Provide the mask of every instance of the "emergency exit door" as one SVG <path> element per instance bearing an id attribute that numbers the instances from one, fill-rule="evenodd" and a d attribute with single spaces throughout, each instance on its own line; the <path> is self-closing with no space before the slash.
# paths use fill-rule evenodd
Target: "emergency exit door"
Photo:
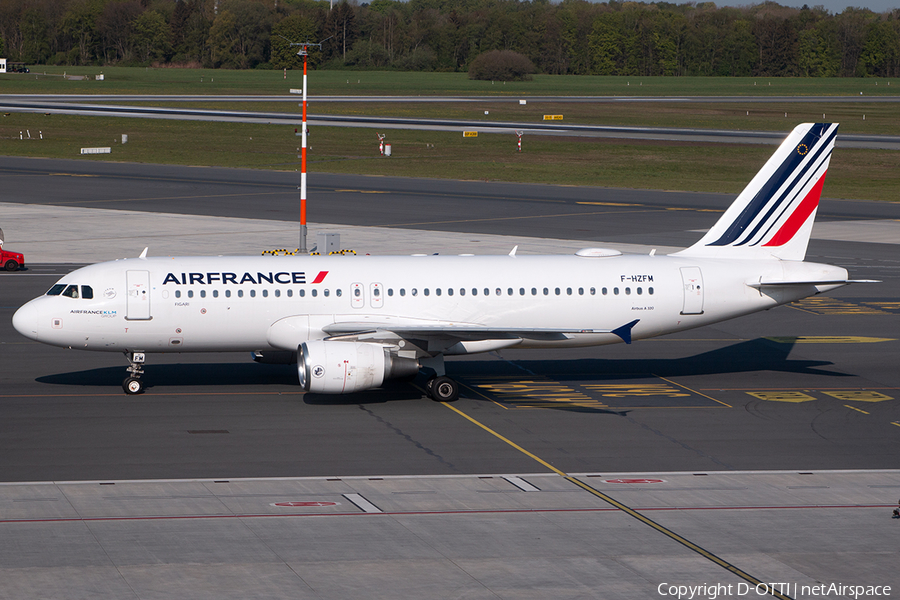
<path id="1" fill-rule="evenodd" d="M 150 301 L 150 276 L 149 271 L 137 270 L 130 270 L 126 272 L 126 319 L 131 320 L 151 320 Z"/>
<path id="2" fill-rule="evenodd" d="M 700 267 L 683 267 L 680 269 L 683 283 L 683 307 L 681 314 L 686 315 L 703 313 L 704 299 L 704 289 Z"/>

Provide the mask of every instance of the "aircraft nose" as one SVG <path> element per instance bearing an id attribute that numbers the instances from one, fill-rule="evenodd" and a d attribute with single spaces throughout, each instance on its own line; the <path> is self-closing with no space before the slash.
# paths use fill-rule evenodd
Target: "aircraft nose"
<path id="1" fill-rule="evenodd" d="M 33 340 L 37 340 L 38 334 L 38 310 L 33 300 L 19 308 L 14 314 L 12 320 L 13 327 L 22 335 Z"/>

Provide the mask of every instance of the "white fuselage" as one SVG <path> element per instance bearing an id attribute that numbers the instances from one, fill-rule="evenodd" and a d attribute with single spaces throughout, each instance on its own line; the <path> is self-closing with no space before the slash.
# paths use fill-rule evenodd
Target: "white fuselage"
<path id="1" fill-rule="evenodd" d="M 762 280 L 814 281 L 847 279 L 843 268 L 796 261 L 716 259 L 669 256 L 626 255 L 594 257 L 568 255 L 504 256 L 301 256 L 150 258 L 124 259 L 81 268 L 63 277 L 58 285 L 77 285 L 78 298 L 63 294 L 41 296 L 22 307 L 13 318 L 16 329 L 34 340 L 58 346 L 97 351 L 140 352 L 172 352 L 294 350 L 304 341 L 328 338 L 327 330 L 340 323 L 388 323 L 398 327 L 447 328 L 483 328 L 494 331 L 535 331 L 534 335 L 523 334 L 517 347 L 565 347 L 607 344 L 623 341 L 610 331 L 636 320 L 630 336 L 640 339 L 683 330 L 759 311 L 839 286 L 813 284 L 761 290 L 750 286 Z M 446 354 L 485 351 L 504 345 L 471 343 Z M 302 326 L 284 320 L 291 317 L 302 317 Z"/>

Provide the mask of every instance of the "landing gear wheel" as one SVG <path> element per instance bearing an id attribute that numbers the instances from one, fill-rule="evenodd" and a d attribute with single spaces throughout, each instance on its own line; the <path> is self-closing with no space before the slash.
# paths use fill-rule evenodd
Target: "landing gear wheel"
<path id="1" fill-rule="evenodd" d="M 142 393 L 144 390 L 144 386 L 143 382 L 139 379 L 135 377 L 127 377 L 123 383 L 123 389 L 126 394 L 133 395 Z"/>
<path id="2" fill-rule="evenodd" d="M 439 402 L 453 402 L 457 400 L 459 395 L 459 387 L 457 383 L 449 377 L 444 376 L 440 376 L 428 380 L 432 383 L 429 389 L 426 383 L 426 386 L 432 399 Z"/>
<path id="3" fill-rule="evenodd" d="M 6 271 L 13 272 L 18 270 L 19 268 L 19 264 L 14 260 L 11 259 L 6 262 L 4 266 L 6 270 Z"/>
<path id="4" fill-rule="evenodd" d="M 144 389 L 144 385 L 140 378 L 144 372 L 142 368 L 145 360 L 145 353 L 141 352 L 126 352 L 126 357 L 129 361 L 130 365 L 126 370 L 129 374 L 123 382 L 122 386 L 126 394 L 133 395 L 143 393 Z"/>

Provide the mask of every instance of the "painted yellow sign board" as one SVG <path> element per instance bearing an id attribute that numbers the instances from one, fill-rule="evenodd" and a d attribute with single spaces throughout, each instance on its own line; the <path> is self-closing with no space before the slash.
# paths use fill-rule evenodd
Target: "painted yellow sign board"
<path id="1" fill-rule="evenodd" d="M 478 136 L 478 132 L 476 131 L 464 131 L 463 134 L 464 137 L 476 137 Z"/>
<path id="2" fill-rule="evenodd" d="M 549 120 L 563 120 L 563 115 L 544 115 L 542 119 L 546 121 Z"/>

